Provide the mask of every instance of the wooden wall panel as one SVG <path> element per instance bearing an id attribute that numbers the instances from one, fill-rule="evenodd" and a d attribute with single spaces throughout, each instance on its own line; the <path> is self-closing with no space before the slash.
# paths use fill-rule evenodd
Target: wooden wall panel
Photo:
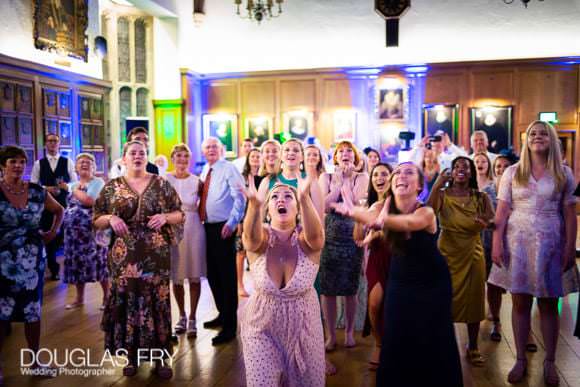
<path id="1" fill-rule="evenodd" d="M 353 100 L 353 96 L 351 92 L 351 86 L 348 79 L 325 79 L 323 82 L 323 109 L 335 109 L 342 108 L 346 109 L 351 107 L 356 104 Z"/>
<path id="2" fill-rule="evenodd" d="M 243 82 L 241 85 L 241 93 L 242 105 L 241 109 L 244 115 L 248 116 L 255 115 L 265 115 L 273 117 L 275 114 L 275 81 L 266 81 L 264 82 Z"/>
<path id="3" fill-rule="evenodd" d="M 514 99 L 514 75 L 512 71 L 501 72 L 497 70 L 495 71 L 478 72 L 472 74 L 472 91 L 471 95 L 474 102 L 477 105 L 478 100 L 504 100 L 505 103 L 512 104 Z"/>
<path id="4" fill-rule="evenodd" d="M 214 82 L 206 89 L 207 93 L 206 95 L 207 111 L 209 113 L 216 113 L 221 112 L 234 113 L 238 112 L 238 99 L 237 84 L 234 82 Z"/>
<path id="5" fill-rule="evenodd" d="M 545 112 L 556 111 L 561 126 L 576 125 L 578 116 L 575 111 L 578 105 L 578 71 L 560 71 L 544 69 L 546 70 L 521 71 L 519 78 L 519 107 L 517 115 L 517 121 L 518 125 L 526 126 L 532 121 L 538 118 L 538 112 Z"/>
<path id="6" fill-rule="evenodd" d="M 463 98 L 463 89 L 465 85 L 465 78 L 464 74 L 458 73 L 452 74 L 436 74 L 427 76 L 426 83 L 425 97 L 424 104 L 449 103 L 460 103 Z"/>
<path id="7" fill-rule="evenodd" d="M 280 113 L 283 113 L 287 111 L 304 109 L 314 111 L 316 107 L 316 83 L 314 79 L 309 79 L 307 80 L 284 80 L 280 82 Z"/>

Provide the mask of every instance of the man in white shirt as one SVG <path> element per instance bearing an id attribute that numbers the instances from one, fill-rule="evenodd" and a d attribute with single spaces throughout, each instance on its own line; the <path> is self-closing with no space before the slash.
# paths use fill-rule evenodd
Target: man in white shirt
<path id="1" fill-rule="evenodd" d="M 463 149 L 452 143 L 448 135 L 443 131 L 439 130 L 432 136 L 426 136 L 422 139 L 420 144 L 414 147 L 409 154 L 408 159 L 417 165 L 421 165 L 423 154 L 423 150 L 427 148 L 434 150 L 437 155 L 441 171 L 451 168 L 451 164 L 454 159 L 459 156 L 467 156 L 466 152 Z"/>
<path id="2" fill-rule="evenodd" d="M 237 170 L 241 173 L 243 172 L 244 167 L 246 160 L 247 155 L 253 147 L 253 143 L 252 139 L 248 138 L 245 138 L 242 143 L 240 149 L 240 157 L 232 161 Z"/>
<path id="3" fill-rule="evenodd" d="M 488 151 L 489 142 L 486 131 L 481 130 L 476 130 L 471 136 L 470 143 L 471 141 L 471 148 L 473 153 L 468 156 L 473 159 L 474 155 L 478 153 L 482 153 L 482 152 L 487 154 L 492 164 L 497 156 L 497 154 Z"/>
<path id="4" fill-rule="evenodd" d="M 68 183 L 77 181 L 77 178 L 73 161 L 59 154 L 60 139 L 58 135 L 54 134 L 46 134 L 45 141 L 46 156 L 34 163 L 30 181 L 43 186 L 65 209 L 67 206 Z M 59 275 L 60 267 L 56 259 L 57 250 L 58 250 L 63 241 L 63 234 L 60 230 L 57 237 L 45 245 L 47 265 L 51 273 L 51 280 L 59 280 Z M 46 231 L 52 227 L 53 215 L 49 212 L 44 210 L 41 220 L 41 228 Z"/>

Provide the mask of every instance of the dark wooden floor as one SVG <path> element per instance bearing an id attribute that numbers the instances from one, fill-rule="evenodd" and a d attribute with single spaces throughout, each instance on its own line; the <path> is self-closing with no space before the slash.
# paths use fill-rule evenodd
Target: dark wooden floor
<path id="1" fill-rule="evenodd" d="M 5 381 L 8 386 L 163 386 L 203 386 L 230 387 L 245 386 L 243 359 L 239 341 L 220 347 L 211 347 L 211 339 L 216 331 L 202 329 L 201 323 L 215 316 L 214 304 L 206 282 L 204 280 L 198 315 L 199 334 L 196 339 L 189 340 L 184 337 L 175 348 L 174 379 L 164 382 L 152 375 L 148 366 L 142 367 L 134 378 L 123 378 L 121 368 L 114 369 L 114 375 L 98 377 L 62 376 L 50 379 L 20 375 L 19 364 L 20 350 L 25 344 L 22 324 L 13 324 L 13 334 L 8 338 L 3 350 Z M 74 290 L 59 282 L 46 282 L 44 299 L 41 347 L 53 349 L 78 348 L 90 349 L 94 359 L 101 359 L 103 352 L 103 335 L 99 328 L 101 291 L 97 284 L 87 285 L 86 305 L 81 309 L 66 311 L 63 306 L 74 299 Z M 481 350 L 489 359 L 483 368 L 472 368 L 462 359 L 465 385 L 482 387 L 499 386 L 510 386 L 505 379 L 514 361 L 514 343 L 510 322 L 511 297 L 505 296 L 502 317 L 504 324 L 504 339 L 499 344 L 489 341 L 490 322 L 482 323 L 481 340 Z M 561 386 L 580 387 L 580 341 L 572 336 L 578 301 L 578 293 L 561 300 L 561 330 L 557 358 L 557 363 L 561 378 Z M 371 338 L 363 339 L 357 335 L 358 347 L 351 349 L 340 347 L 329 357 L 338 368 L 338 374 L 327 378 L 327 386 L 375 386 L 374 373 L 368 370 L 366 363 L 372 347 Z M 535 387 L 544 385 L 542 377 L 543 345 L 539 327 L 538 312 L 534 306 L 533 332 L 539 347 L 539 352 L 529 355 L 529 376 L 521 386 Z M 456 325 L 456 330 L 462 356 L 466 340 L 466 326 Z M 421 349 L 417 348 L 417 371 L 420 372 L 422 362 L 427 362 L 431 359 L 421 357 Z M 178 312 L 174 303 L 173 315 L 175 320 Z M 247 285 L 251 288 L 250 277 L 246 276 Z M 339 342 L 344 338 L 339 330 Z"/>

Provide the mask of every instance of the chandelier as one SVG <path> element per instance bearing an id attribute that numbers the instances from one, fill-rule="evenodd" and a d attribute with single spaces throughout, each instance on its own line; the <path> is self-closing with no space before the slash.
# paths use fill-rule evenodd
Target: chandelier
<path id="1" fill-rule="evenodd" d="M 531 1 L 529 0 L 521 0 L 521 1 L 527 9 L 528 3 Z M 506 4 L 511 4 L 515 1 L 513 0 L 504 0 L 502 1 Z M 545 1 L 543 0 L 537 0 L 540 1 Z"/>
<path id="2" fill-rule="evenodd" d="M 247 19 L 258 21 L 258 25 L 265 18 L 269 19 L 274 17 L 278 17 L 282 12 L 282 4 L 284 0 L 246 0 L 247 2 L 245 7 L 247 11 L 247 16 L 242 16 L 240 12 L 240 8 L 243 0 L 234 0 L 237 9 L 236 14 L 242 18 Z M 279 6 L 273 13 L 272 9 L 274 6 L 274 2 Z"/>

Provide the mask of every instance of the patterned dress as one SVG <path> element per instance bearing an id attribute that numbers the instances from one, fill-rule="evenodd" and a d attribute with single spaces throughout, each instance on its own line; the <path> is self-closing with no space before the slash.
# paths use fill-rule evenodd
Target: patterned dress
<path id="1" fill-rule="evenodd" d="M 498 199 L 510 204 L 512 212 L 507 221 L 506 242 L 507 253 L 505 261 L 501 268 L 494 264 L 488 281 L 513 293 L 529 294 L 535 297 L 561 297 L 571 292 L 578 291 L 578 271 L 576 265 L 569 271 L 562 273 L 561 260 L 565 243 L 565 232 L 562 211 L 563 207 L 575 203 L 577 199 L 573 196 L 574 188 L 574 181 L 571 169 L 565 166 L 566 182 L 563 192 L 555 192 L 555 179 L 546 172 L 538 181 L 531 175 L 527 186 L 518 186 L 514 178 L 518 163 L 506 169 L 502 176 L 498 195 Z"/>
<path id="2" fill-rule="evenodd" d="M 96 243 L 95 237 L 92 224 L 93 208 L 85 206 L 70 193 L 67 201 L 68 205 L 65 213 L 63 222 L 64 238 L 64 275 L 63 282 L 71 284 L 79 284 L 106 280 L 108 278 L 107 259 L 107 248 Z M 99 178 L 93 178 L 86 189 L 87 194 L 95 199 L 104 185 L 104 181 Z M 71 184 L 71 193 L 79 183 L 78 182 Z"/>
<path id="3" fill-rule="evenodd" d="M 45 260 L 42 256 L 43 243 L 39 233 L 39 225 L 44 206 L 46 191 L 38 185 L 29 182 L 28 187 L 28 200 L 26 206 L 22 209 L 13 207 L 1 189 L 0 192 L 0 321 L 25 322 L 29 323 L 40 321 L 43 283 L 43 275 L 45 267 Z"/>
<path id="4" fill-rule="evenodd" d="M 298 256 L 294 274 L 282 289 L 275 286 L 267 272 L 267 260 L 268 250 L 253 263 L 252 270 L 256 291 L 251 295 L 243 311 L 241 331 L 247 386 L 323 387 L 325 382 L 324 341 L 319 302 L 313 285 L 319 267 L 310 260 L 302 250 L 298 241 L 297 230 L 291 238 L 291 245 L 298 249 Z M 269 249 L 274 246 L 275 238 L 270 232 Z"/>
<path id="5" fill-rule="evenodd" d="M 489 277 L 493 262 L 491 256 L 492 245 L 493 235 L 493 230 L 489 229 L 486 229 L 481 232 L 482 244 L 484 249 L 484 253 L 486 265 L 486 277 Z M 497 207 L 497 195 L 495 182 L 493 182 L 481 189 L 481 192 L 485 192 L 489 197 L 495 211 Z"/>
<path id="6" fill-rule="evenodd" d="M 105 332 L 105 348 L 111 351 L 124 348 L 133 356 L 138 349 L 156 348 L 171 351 L 170 339 L 171 333 L 171 316 L 169 278 L 170 274 L 170 246 L 176 243 L 177 235 L 181 234 L 180 226 L 165 225 L 159 232 L 147 227 L 149 217 L 161 213 L 167 213 L 180 210 L 181 203 L 177 193 L 168 181 L 156 175 L 152 175 L 149 184 L 141 195 L 134 191 L 127 183 L 123 176 L 109 181 L 102 190 L 94 206 L 94 220 L 103 215 L 114 214 L 124 220 L 130 232 L 124 237 L 113 235 L 108 255 L 111 278 L 111 289 L 102 320 L 102 328 Z"/>

